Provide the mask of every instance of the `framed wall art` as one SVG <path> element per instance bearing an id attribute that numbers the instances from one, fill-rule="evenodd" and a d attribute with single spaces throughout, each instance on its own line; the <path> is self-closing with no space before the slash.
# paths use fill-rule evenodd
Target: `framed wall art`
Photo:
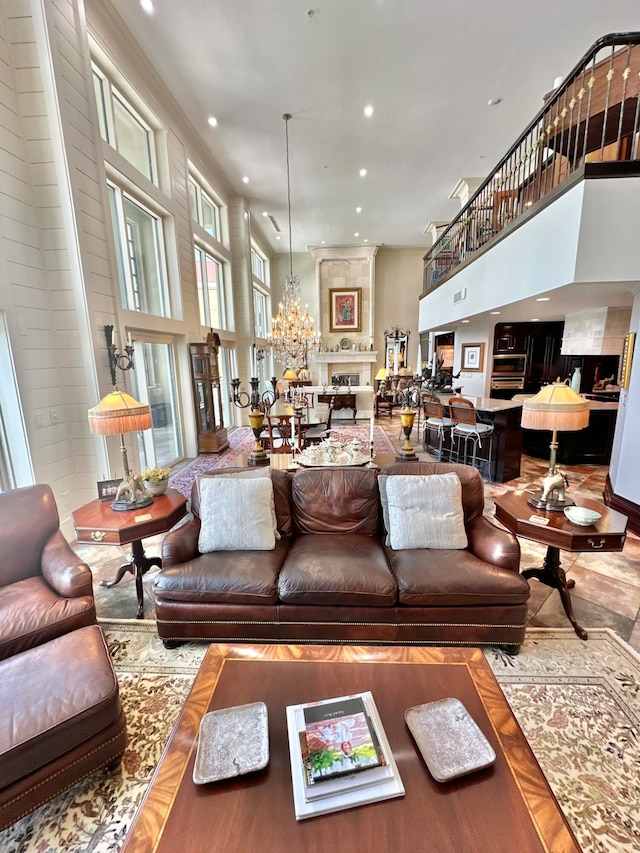
<path id="1" fill-rule="evenodd" d="M 462 344 L 461 355 L 461 363 L 460 370 L 466 372 L 483 372 L 485 343 L 472 343 L 470 344 Z"/>
<path id="2" fill-rule="evenodd" d="M 619 385 L 624 389 L 628 390 L 629 386 L 634 353 L 636 333 L 631 331 L 625 338 L 621 364 Z"/>
<path id="3" fill-rule="evenodd" d="M 330 332 L 352 331 L 361 332 L 361 288 L 355 288 L 349 289 L 341 288 L 339 289 L 329 289 L 329 295 L 330 303 L 329 307 L 330 323 Z"/>

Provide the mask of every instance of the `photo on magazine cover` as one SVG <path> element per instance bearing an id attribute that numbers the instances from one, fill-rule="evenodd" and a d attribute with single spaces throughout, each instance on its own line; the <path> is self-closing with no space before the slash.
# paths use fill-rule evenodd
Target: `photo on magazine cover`
<path id="1" fill-rule="evenodd" d="M 316 705 L 304 709 L 308 770 L 309 782 L 314 783 L 378 766 L 383 762 L 361 698 L 352 698 L 333 703 Z"/>

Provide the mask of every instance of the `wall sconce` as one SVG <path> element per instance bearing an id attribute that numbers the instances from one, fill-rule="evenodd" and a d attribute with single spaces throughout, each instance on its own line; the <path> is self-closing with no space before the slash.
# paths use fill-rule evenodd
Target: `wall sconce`
<path id="1" fill-rule="evenodd" d="M 113 342 L 113 325 L 105 325 L 104 329 L 109 359 L 109 365 L 112 385 L 116 387 L 116 367 L 124 371 L 126 371 L 134 368 L 133 356 L 134 350 L 130 333 L 123 352 L 117 353 L 116 346 Z"/>

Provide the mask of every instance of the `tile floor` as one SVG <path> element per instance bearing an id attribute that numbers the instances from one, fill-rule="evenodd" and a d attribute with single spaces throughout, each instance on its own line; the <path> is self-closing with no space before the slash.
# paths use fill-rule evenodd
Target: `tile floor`
<path id="1" fill-rule="evenodd" d="M 640 652 L 640 538 L 628 533 L 623 552 L 606 554 L 561 552 L 562 564 L 567 573 L 577 583 L 571 593 L 574 613 L 579 624 L 586 628 L 609 627 Z M 99 586 L 100 580 L 113 578 L 120 563 L 128 561 L 128 551 L 117 547 L 87 546 L 73 543 L 78 555 L 88 563 L 94 572 L 96 604 L 99 616 L 107 618 L 135 618 L 136 610 L 135 586 L 131 575 L 127 573 L 117 588 L 105 589 Z M 529 606 L 529 625 L 536 627 L 569 627 L 558 593 L 532 579 Z M 607 470 L 605 466 L 575 466 L 566 468 L 570 481 L 570 495 L 585 495 L 601 501 Z M 520 479 L 507 484 L 485 484 L 487 515 L 493 516 L 492 498 L 509 488 L 519 488 L 544 476 L 547 468 L 545 461 L 524 456 L 522 462 Z M 547 548 L 521 538 L 522 568 L 541 566 Z M 383 428 L 397 447 L 401 447 L 399 416 L 378 418 L 377 424 Z M 153 603 L 151 593 L 153 571 L 145 575 L 145 618 L 153 618 Z M 150 556 L 159 555 L 163 536 L 145 539 L 145 551 Z M 417 438 L 413 436 L 416 451 L 422 456 Z"/>

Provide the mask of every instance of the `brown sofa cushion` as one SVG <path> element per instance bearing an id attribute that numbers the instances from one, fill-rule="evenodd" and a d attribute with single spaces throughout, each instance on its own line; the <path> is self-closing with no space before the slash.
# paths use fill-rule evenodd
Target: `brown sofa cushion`
<path id="1" fill-rule="evenodd" d="M 0 665 L 0 706 L 4 723 L 0 728 L 0 789 L 53 761 L 107 728 L 120 717 L 121 710 L 117 681 L 101 629 L 94 625 L 85 627 L 3 661 Z"/>
<path id="2" fill-rule="evenodd" d="M 380 530 L 379 495 L 376 470 L 359 468 L 313 469 L 299 471 L 293 478 L 291 491 L 296 532 L 303 534 L 359 534 L 367 536 L 379 536 Z"/>
<path id="3" fill-rule="evenodd" d="M 398 596 L 400 604 L 418 606 L 459 606 L 463 605 L 520 604 L 526 602 L 529 596 L 528 582 L 518 573 L 486 563 L 465 550 L 431 550 L 425 551 L 418 549 L 399 551 L 385 548 L 387 558 L 392 567 L 398 582 Z"/>
<path id="4" fill-rule="evenodd" d="M 71 598 L 61 598 L 46 582 L 42 576 L 35 576 L 0 588 L 0 661 L 80 627 L 95 624 L 96 619 L 93 595 Z"/>
<path id="5" fill-rule="evenodd" d="M 274 549 L 270 551 L 220 551 L 208 553 L 175 567 L 167 567 L 157 574 L 154 580 L 154 594 L 157 599 L 199 603 L 275 604 L 278 597 L 278 575 L 289 549 L 289 539 L 276 540 Z"/>
<path id="6" fill-rule="evenodd" d="M 358 605 L 393 606 L 397 600 L 397 586 L 378 540 L 366 535 L 321 534 L 317 535 L 301 535 L 293 542 L 279 580 L 279 594 L 282 602 L 293 604 Z"/>

